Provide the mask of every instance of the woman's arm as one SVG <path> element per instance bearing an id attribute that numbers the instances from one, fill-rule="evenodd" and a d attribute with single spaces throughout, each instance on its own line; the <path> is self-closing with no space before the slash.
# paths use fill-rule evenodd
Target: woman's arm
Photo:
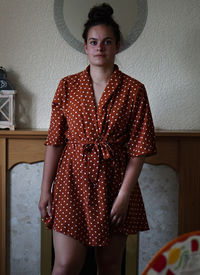
<path id="1" fill-rule="evenodd" d="M 121 187 L 112 207 L 111 214 L 111 221 L 114 226 L 118 226 L 122 225 L 124 221 L 125 221 L 129 203 L 129 199 L 132 191 L 134 187 L 137 182 L 139 176 L 144 162 L 145 160 L 145 156 L 140 156 L 138 157 L 132 158 L 130 159 L 126 169 L 125 175 Z"/>
<path id="2" fill-rule="evenodd" d="M 51 187 L 56 174 L 57 166 L 61 155 L 64 148 L 64 145 L 54 146 L 50 145 L 46 146 L 45 158 L 44 162 L 43 175 L 41 187 L 41 194 L 39 204 L 38 206 L 40 210 L 42 218 L 46 215 L 46 209 L 48 205 L 48 213 L 50 216 L 51 208 Z"/>

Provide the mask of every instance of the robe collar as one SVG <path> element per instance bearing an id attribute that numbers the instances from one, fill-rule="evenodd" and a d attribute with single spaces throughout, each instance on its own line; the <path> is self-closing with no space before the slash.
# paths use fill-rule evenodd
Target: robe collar
<path id="1" fill-rule="evenodd" d="M 106 103 L 115 91 L 120 82 L 122 73 L 119 70 L 118 66 L 115 63 L 114 68 L 113 73 L 112 73 L 108 82 L 103 92 L 98 105 L 97 108 L 97 109 L 101 109 Z M 83 75 L 87 81 L 88 86 L 90 87 L 94 97 L 94 92 L 93 88 L 92 81 L 90 74 L 90 66 L 89 64 L 83 72 Z"/>

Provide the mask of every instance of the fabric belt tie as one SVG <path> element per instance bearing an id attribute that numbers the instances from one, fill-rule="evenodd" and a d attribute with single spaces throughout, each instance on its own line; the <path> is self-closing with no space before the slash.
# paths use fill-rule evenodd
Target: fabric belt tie
<path id="1" fill-rule="evenodd" d="M 83 151 L 83 159 L 86 152 L 90 152 L 94 149 L 93 148 L 97 149 L 98 152 L 98 148 L 99 148 L 101 152 L 104 159 L 108 159 L 112 157 L 113 155 L 113 148 L 111 148 L 110 144 L 107 143 L 107 142 L 99 141 L 101 142 L 96 142 L 84 144 L 83 147 L 84 148 Z"/>
<path id="2" fill-rule="evenodd" d="M 86 159 L 87 170 L 87 174 L 88 180 L 89 178 L 92 183 L 97 183 L 99 175 L 100 165 L 99 167 L 101 157 L 105 160 L 112 158 L 113 158 L 114 154 L 114 149 L 115 151 L 116 146 L 122 145 L 124 140 L 125 140 L 125 137 L 123 137 L 118 140 L 114 142 L 98 140 L 91 141 L 87 141 L 74 139 L 68 139 L 67 142 L 77 144 L 82 144 L 83 148 L 83 160 Z"/>

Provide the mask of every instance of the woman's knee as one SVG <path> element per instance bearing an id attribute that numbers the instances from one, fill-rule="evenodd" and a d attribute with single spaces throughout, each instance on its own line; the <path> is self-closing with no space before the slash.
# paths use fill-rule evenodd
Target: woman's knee
<path id="1" fill-rule="evenodd" d="M 110 242 L 108 246 L 98 248 L 95 250 L 96 254 L 96 259 L 98 270 L 98 275 L 104 274 L 105 275 L 109 274 L 116 275 L 121 274 L 121 266 L 126 243 L 127 236 L 120 234 L 116 234 L 111 237 L 111 238 Z"/>
<path id="2" fill-rule="evenodd" d="M 53 231 L 54 248 L 55 256 L 55 260 L 54 264 L 53 275 L 74 275 L 79 274 L 84 262 L 87 249 L 87 247 L 82 244 L 78 241 L 68 236 L 62 234 L 58 232 Z"/>
<path id="3" fill-rule="evenodd" d="M 121 259 L 110 256 L 107 255 L 107 257 L 105 256 L 97 257 L 97 264 L 98 270 L 100 274 L 106 274 L 104 275 L 111 274 L 120 274 L 122 273 L 118 273 L 121 269 L 121 264 L 122 260 Z"/>
<path id="4" fill-rule="evenodd" d="M 72 259 L 69 259 L 65 261 L 59 260 L 55 260 L 54 267 L 52 275 L 78 275 L 80 271 L 81 267 L 76 261 Z"/>

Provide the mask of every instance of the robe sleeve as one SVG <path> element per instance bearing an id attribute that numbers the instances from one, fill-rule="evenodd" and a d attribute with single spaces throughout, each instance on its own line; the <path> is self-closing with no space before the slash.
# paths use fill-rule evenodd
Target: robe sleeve
<path id="1" fill-rule="evenodd" d="M 142 155 L 150 156 L 156 153 L 155 135 L 154 131 L 154 127 L 151 113 L 148 99 L 145 87 L 142 83 L 138 88 L 133 100 L 132 105 L 131 115 L 128 128 L 129 134 L 129 139 L 127 145 L 127 152 L 129 158 L 133 158 Z"/>
<path id="2" fill-rule="evenodd" d="M 47 145 L 59 145 L 66 144 L 66 140 L 65 133 L 67 129 L 67 122 L 63 112 L 63 103 L 65 102 L 66 98 L 66 80 L 62 79 L 59 84 L 55 93 L 52 103 L 52 108 L 50 124 L 47 138 L 44 144 Z"/>

